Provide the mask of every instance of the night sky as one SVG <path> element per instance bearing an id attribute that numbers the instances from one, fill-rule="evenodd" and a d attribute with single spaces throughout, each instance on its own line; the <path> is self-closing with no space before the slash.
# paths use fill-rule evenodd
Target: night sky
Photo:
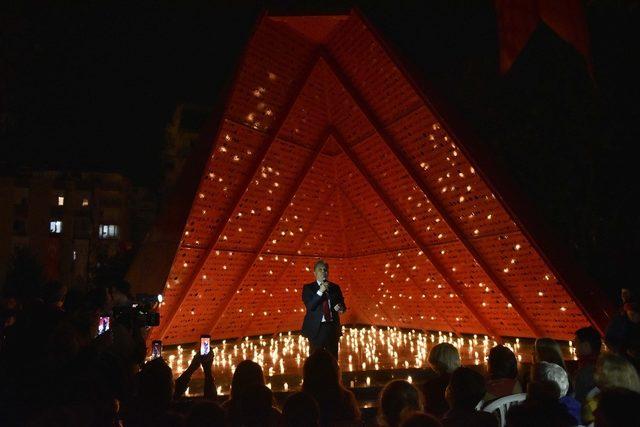
<path id="1" fill-rule="evenodd" d="M 0 6 L 0 139 L 3 149 L 0 165 L 5 175 L 23 166 L 54 169 L 120 171 L 141 185 L 154 185 L 160 176 L 159 157 L 164 141 L 163 132 L 177 104 L 186 101 L 213 107 L 223 101 L 219 97 L 232 75 L 236 61 L 263 6 L 277 13 L 307 14 L 345 12 L 355 3 L 407 61 L 455 107 L 539 211 L 540 215 L 569 247 L 586 269 L 608 290 L 638 282 L 633 266 L 640 254 L 640 217 L 634 208 L 638 194 L 636 164 L 628 152 L 640 142 L 640 117 L 637 57 L 640 50 L 640 1 L 585 1 L 591 40 L 593 73 L 589 74 L 581 57 L 547 28 L 539 28 L 510 72 L 504 76 L 498 75 L 498 36 L 492 0 L 313 2 L 277 1 L 266 4 L 244 1 L 195 1 L 165 2 L 16 1 Z"/>

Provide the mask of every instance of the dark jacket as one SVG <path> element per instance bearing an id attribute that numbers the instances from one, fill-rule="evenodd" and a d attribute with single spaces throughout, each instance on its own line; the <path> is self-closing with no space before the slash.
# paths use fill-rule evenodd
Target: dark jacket
<path id="1" fill-rule="evenodd" d="M 322 306 L 327 294 L 329 298 L 333 317 L 339 332 L 341 334 L 339 314 L 334 308 L 336 304 L 341 304 L 346 311 L 346 305 L 339 285 L 329 282 L 330 285 L 326 293 L 322 296 L 318 295 L 319 286 L 315 280 L 314 282 L 304 285 L 302 295 L 302 299 L 306 307 L 306 312 L 302 327 L 302 335 L 308 338 L 314 338 L 318 333 L 323 318 Z"/>
<path id="2" fill-rule="evenodd" d="M 497 418 L 492 414 L 472 409 L 464 410 L 466 409 L 457 409 L 453 408 L 447 412 L 442 419 L 442 423 L 443 427 L 498 427 L 499 425 Z"/>
<path id="3" fill-rule="evenodd" d="M 625 313 L 623 313 L 615 317 L 614 317 L 607 328 L 605 336 L 605 341 L 610 350 L 624 355 L 631 342 L 632 337 L 640 336 L 640 325 L 633 322 L 629 319 Z"/>
<path id="4" fill-rule="evenodd" d="M 421 388 L 425 399 L 425 403 L 424 408 L 425 412 L 440 418 L 449 410 L 449 406 L 445 398 L 445 391 L 451 377 L 451 373 L 443 373 L 431 378 L 424 383 Z"/>
<path id="5" fill-rule="evenodd" d="M 577 426 L 581 421 L 581 403 L 574 398 L 568 395 L 566 395 L 559 400 L 562 405 L 566 408 L 568 413 L 572 416 Z"/>

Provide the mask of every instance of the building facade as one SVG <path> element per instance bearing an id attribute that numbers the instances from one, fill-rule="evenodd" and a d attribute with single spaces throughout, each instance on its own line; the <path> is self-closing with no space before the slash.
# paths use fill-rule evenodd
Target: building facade
<path id="1" fill-rule="evenodd" d="M 28 248 L 42 265 L 46 280 L 59 280 L 70 286 L 84 287 L 90 279 L 91 274 L 101 263 L 114 256 L 133 249 L 144 237 L 155 217 L 157 202 L 153 193 L 143 188 L 133 187 L 128 179 L 117 173 L 43 171 L 34 172 L 29 171 L 6 177 L 0 177 L 0 282 L 3 283 L 17 248 Z"/>

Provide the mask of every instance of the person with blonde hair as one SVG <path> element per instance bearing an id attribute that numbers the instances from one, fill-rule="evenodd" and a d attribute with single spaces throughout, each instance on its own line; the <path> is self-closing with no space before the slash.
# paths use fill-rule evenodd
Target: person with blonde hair
<path id="1" fill-rule="evenodd" d="M 640 378 L 636 370 L 630 362 L 625 358 L 614 353 L 604 353 L 598 359 L 594 376 L 595 383 L 599 389 L 603 389 L 616 387 L 623 388 L 637 392 L 640 392 Z"/>
<path id="2" fill-rule="evenodd" d="M 602 353 L 597 361 L 594 376 L 596 387 L 588 394 L 583 407 L 582 415 L 583 423 L 587 424 L 594 421 L 594 412 L 598 407 L 601 391 L 615 388 L 619 388 L 629 390 L 638 393 L 640 392 L 640 378 L 635 368 L 628 360 L 621 356 L 614 353 Z"/>
<path id="3" fill-rule="evenodd" d="M 443 342 L 434 346 L 429 353 L 428 358 L 428 362 L 436 375 L 425 382 L 422 386 L 422 391 L 425 399 L 424 406 L 426 412 L 440 418 L 449 410 L 449 406 L 445 398 L 445 391 L 450 380 L 452 372 L 456 370 L 461 365 L 460 356 L 456 347 L 449 343 Z"/>
<path id="4" fill-rule="evenodd" d="M 438 373 L 451 373 L 461 366 L 460 356 L 456 347 L 449 343 L 443 342 L 434 346 L 429 353 L 428 358 L 428 362 L 431 368 Z"/>

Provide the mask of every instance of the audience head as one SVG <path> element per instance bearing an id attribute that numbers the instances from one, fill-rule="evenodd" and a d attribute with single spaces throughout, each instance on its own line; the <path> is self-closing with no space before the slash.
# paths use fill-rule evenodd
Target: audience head
<path id="1" fill-rule="evenodd" d="M 621 299 L 623 304 L 628 302 L 637 301 L 636 294 L 632 289 L 628 288 L 621 288 Z"/>
<path id="2" fill-rule="evenodd" d="M 263 421 L 270 419 L 273 409 L 274 399 L 272 391 L 265 385 L 254 384 L 247 387 L 239 397 L 238 406 L 244 425 L 268 425 Z"/>
<path id="3" fill-rule="evenodd" d="M 629 320 L 635 323 L 640 323 L 640 301 L 637 294 L 632 289 L 628 288 L 621 288 L 621 296 L 623 304 L 623 311 L 626 315 Z"/>
<path id="4" fill-rule="evenodd" d="M 461 366 L 460 356 L 456 347 L 449 343 L 443 342 L 445 343 L 440 343 L 434 346 L 429 353 L 428 358 L 429 365 L 439 374 L 451 373 Z"/>
<path id="5" fill-rule="evenodd" d="M 194 404 L 191 408 L 186 418 L 185 427 L 223 427 L 226 425 L 225 414 L 224 410 L 216 402 L 206 401 L 201 401 Z"/>
<path id="6" fill-rule="evenodd" d="M 539 338 L 535 340 L 533 359 L 534 363 L 542 362 L 543 361 L 556 364 L 566 370 L 566 367 L 560 346 L 556 341 L 550 338 Z"/>
<path id="7" fill-rule="evenodd" d="M 67 287 L 60 282 L 56 281 L 52 281 L 45 284 L 43 290 L 43 299 L 45 304 L 51 306 L 55 306 L 61 308 L 64 304 L 65 299 L 67 292 Z"/>
<path id="8" fill-rule="evenodd" d="M 145 364 L 139 374 L 139 392 L 142 402 L 150 406 L 158 408 L 166 408 L 172 400 L 174 383 L 171 369 L 161 357 L 150 361 Z"/>
<path id="9" fill-rule="evenodd" d="M 14 309 L 8 308 L 0 308 L 0 335 L 5 327 L 7 328 L 15 324 L 17 315 L 19 311 Z"/>
<path id="10" fill-rule="evenodd" d="M 110 304 L 111 304 L 110 300 L 111 296 L 107 288 L 103 287 L 97 287 L 93 289 L 91 289 L 87 292 L 86 297 L 83 303 L 84 308 L 88 310 L 95 310 L 99 312 L 105 312 L 111 308 Z"/>
<path id="11" fill-rule="evenodd" d="M 378 419 L 380 424 L 393 427 L 398 426 L 403 419 L 409 414 L 415 411 L 421 411 L 423 407 L 421 399 L 421 395 L 417 388 L 405 380 L 393 380 L 386 385 L 380 393 L 378 409 Z"/>
<path id="12" fill-rule="evenodd" d="M 603 390 L 616 387 L 623 388 L 636 392 L 640 392 L 640 379 L 636 370 L 631 363 L 622 356 L 612 353 L 602 353 L 598 359 L 594 376 L 594 380 L 597 386 Z"/>
<path id="13" fill-rule="evenodd" d="M 232 378 L 230 397 L 233 399 L 241 395 L 245 390 L 254 385 L 265 385 L 263 372 L 261 366 L 251 360 L 244 360 L 237 365 Z"/>
<path id="14" fill-rule="evenodd" d="M 417 412 L 409 416 L 399 425 L 402 427 L 442 427 L 442 425 L 438 419 L 428 414 L 424 413 Z"/>
<path id="15" fill-rule="evenodd" d="M 600 352 L 602 343 L 600 335 L 594 327 L 584 327 L 576 331 L 575 341 L 576 343 L 576 354 L 579 359 L 589 356 L 597 356 Z"/>
<path id="16" fill-rule="evenodd" d="M 516 379 L 518 374 L 517 361 L 515 355 L 509 348 L 502 345 L 497 345 L 490 350 L 488 358 L 488 374 L 491 379 Z"/>
<path id="17" fill-rule="evenodd" d="M 340 388 L 341 384 L 340 372 L 338 364 L 334 357 L 324 349 L 318 349 L 306 359 L 303 368 L 303 383 L 302 387 L 303 391 L 309 392 L 314 396 L 318 393 L 326 392 L 330 393 L 335 391 L 336 388 Z"/>
<path id="18" fill-rule="evenodd" d="M 314 427 L 319 426 L 319 421 L 320 413 L 318 405 L 314 398 L 309 394 L 305 392 L 297 392 L 290 395 L 286 400 L 283 406 L 283 414 L 286 427 Z"/>
<path id="19" fill-rule="evenodd" d="M 108 286 L 108 291 L 111 301 L 112 306 L 116 307 L 125 305 L 132 299 L 131 292 L 131 287 L 130 283 L 124 280 L 120 279 L 111 280 Z"/>
<path id="20" fill-rule="evenodd" d="M 482 399 L 486 392 L 485 380 L 481 374 L 470 368 L 460 367 L 453 372 L 445 393 L 448 403 L 452 409 L 474 409 Z"/>
<path id="21" fill-rule="evenodd" d="M 599 397 L 597 409 L 594 412 L 596 427 L 626 427 L 630 425 L 630 420 L 637 419 L 637 411 L 640 406 L 640 394 L 630 390 L 622 388 L 611 388 L 602 392 Z"/>
<path id="22" fill-rule="evenodd" d="M 628 302 L 625 302 L 622 308 L 627 316 L 627 318 L 634 323 L 640 323 L 640 303 L 634 299 Z"/>
<path id="23" fill-rule="evenodd" d="M 565 397 L 569 389 L 569 380 L 566 371 L 561 367 L 553 363 L 542 361 L 533 365 L 531 373 L 532 382 L 549 381 L 556 383 L 559 389 L 559 398 Z"/>

